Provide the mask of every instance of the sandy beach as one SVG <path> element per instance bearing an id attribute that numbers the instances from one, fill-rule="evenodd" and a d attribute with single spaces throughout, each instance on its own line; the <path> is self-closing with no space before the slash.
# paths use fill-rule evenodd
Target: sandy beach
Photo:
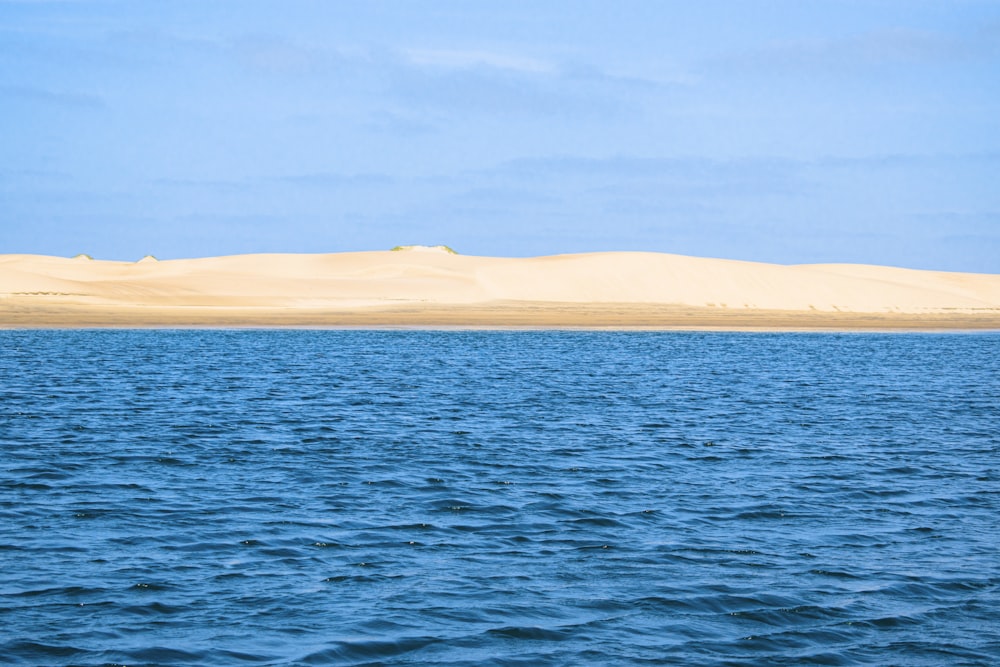
<path id="1" fill-rule="evenodd" d="M 523 258 L 505 258 L 456 255 L 443 249 L 416 246 L 402 250 L 325 254 L 264 254 L 156 261 L 153 257 L 133 262 L 31 255 L 0 255 L 0 328 L 135 327 L 489 327 L 789 330 L 1000 329 L 1000 275 L 938 272 L 864 265 L 782 265 L 642 252 L 610 252 Z"/>

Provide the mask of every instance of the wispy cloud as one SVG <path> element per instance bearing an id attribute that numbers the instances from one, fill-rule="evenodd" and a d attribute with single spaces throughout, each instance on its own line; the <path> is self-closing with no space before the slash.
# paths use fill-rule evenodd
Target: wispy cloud
<path id="1" fill-rule="evenodd" d="M 690 84 L 693 79 L 673 70 L 663 70 L 653 77 L 622 71 L 605 69 L 596 63 L 583 60 L 558 61 L 514 52 L 456 49 L 403 49 L 396 68 L 391 70 L 389 93 L 412 105 L 417 105 L 425 114 L 428 109 L 479 113 L 547 117 L 573 116 L 580 120 L 627 116 L 655 96 L 672 93 Z"/>
<path id="2" fill-rule="evenodd" d="M 534 74 L 555 74 L 558 69 L 553 63 L 544 60 L 521 55 L 477 50 L 419 49 L 405 49 L 402 53 L 408 62 L 414 65 L 448 69 L 465 69 L 484 67 Z"/>
<path id="3" fill-rule="evenodd" d="M 365 129 L 378 134 L 395 135 L 401 137 L 415 137 L 431 134 L 438 132 L 443 121 L 437 120 L 427 114 L 416 114 L 406 111 L 400 111 L 380 109 L 370 112 L 363 125 Z"/>
<path id="4" fill-rule="evenodd" d="M 680 186 L 704 190 L 708 187 L 713 190 L 724 183 L 745 192 L 771 192 L 776 189 L 785 192 L 795 192 L 802 183 L 802 173 L 809 163 L 776 157 L 761 157 L 726 160 L 715 160 L 697 157 L 657 158 L 626 156 L 591 158 L 572 156 L 552 156 L 508 161 L 481 173 L 488 176 L 525 181 L 548 181 L 572 178 L 582 182 L 599 184 L 599 188 L 609 192 L 621 189 L 621 183 L 654 183 L 661 189 Z"/>
<path id="5" fill-rule="evenodd" d="M 703 61 L 704 68 L 714 72 L 726 71 L 741 72 L 761 71 L 770 73 L 832 71 L 863 68 L 937 64 L 1000 58 L 1000 26 L 986 25 L 965 33 L 895 27 L 836 37 L 820 37 L 773 41 L 755 49 L 731 52 Z"/>
<path id="6" fill-rule="evenodd" d="M 6 98 L 11 101 L 18 101 L 49 106 L 80 110 L 86 109 L 97 110 L 105 108 L 105 102 L 101 97 L 93 94 L 52 90 L 33 86 L 17 85 L 0 85 L 0 98 Z"/>
<path id="7" fill-rule="evenodd" d="M 391 176 L 381 173 L 369 173 L 347 174 L 328 172 L 316 172 L 312 173 L 294 174 L 276 178 L 274 181 L 279 183 L 328 189 L 381 187 L 391 185 L 395 181 Z"/>
<path id="8" fill-rule="evenodd" d="M 495 67 L 443 68 L 417 67 L 408 64 L 392 71 L 385 92 L 389 97 L 423 113 L 436 112 L 452 115 L 456 113 L 486 115 L 548 118 L 605 119 L 621 115 L 637 108 L 642 98 L 623 96 L 616 86 L 606 81 L 588 80 L 561 73 Z"/>
<path id="9" fill-rule="evenodd" d="M 258 34 L 241 36 L 227 42 L 224 46 L 225 50 L 241 64 L 252 71 L 277 75 L 321 73 L 332 68 L 342 67 L 347 59 L 336 49 L 328 46 L 324 48 L 304 44 L 285 38 L 273 35 Z"/>
<path id="10" fill-rule="evenodd" d="M 210 179 L 191 179 L 162 178 L 151 181 L 154 186 L 172 189 L 195 190 L 213 193 L 244 193 L 252 191 L 254 187 L 252 183 L 245 181 Z"/>
<path id="11" fill-rule="evenodd" d="M 212 193 L 254 193 L 267 186 L 289 186 L 326 189 L 352 189 L 391 186 L 395 180 L 387 174 L 379 173 L 358 173 L 350 174 L 331 172 L 308 172 L 306 173 L 294 173 L 258 178 L 252 178 L 241 180 L 163 178 L 152 180 L 152 186 L 174 189 L 195 190 Z"/>

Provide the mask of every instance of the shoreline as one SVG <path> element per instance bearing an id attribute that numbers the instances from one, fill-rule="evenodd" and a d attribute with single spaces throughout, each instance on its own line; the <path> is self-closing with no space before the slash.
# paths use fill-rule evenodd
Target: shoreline
<path id="1" fill-rule="evenodd" d="M 0 302 L 0 330 L 45 329 L 165 329 L 176 328 L 344 329 L 515 329 L 717 331 L 899 331 L 1000 331 L 1000 312 L 968 313 L 839 313 L 781 310 L 705 308 L 651 304 L 619 303 L 504 302 L 455 305 L 427 304 L 377 308 L 335 309 L 256 307 L 80 305 L 33 304 L 13 305 Z"/>

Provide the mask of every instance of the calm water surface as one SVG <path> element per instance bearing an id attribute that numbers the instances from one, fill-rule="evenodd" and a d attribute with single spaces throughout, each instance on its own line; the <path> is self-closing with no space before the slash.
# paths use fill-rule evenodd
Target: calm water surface
<path id="1" fill-rule="evenodd" d="M 0 331 L 0 663 L 34 665 L 350 665 L 354 664 L 541 665 L 717 664 L 722 665 L 1000 665 L 1000 335 L 267 331 Z"/>

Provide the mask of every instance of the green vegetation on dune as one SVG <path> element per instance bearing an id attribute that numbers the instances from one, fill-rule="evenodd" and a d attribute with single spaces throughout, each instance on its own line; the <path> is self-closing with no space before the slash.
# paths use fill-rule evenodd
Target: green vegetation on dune
<path id="1" fill-rule="evenodd" d="M 423 248 L 424 249 L 431 249 L 440 250 L 455 255 L 459 254 L 453 249 L 446 245 L 422 246 L 424 245 L 399 245 L 392 248 L 391 251 L 405 251 Z"/>

